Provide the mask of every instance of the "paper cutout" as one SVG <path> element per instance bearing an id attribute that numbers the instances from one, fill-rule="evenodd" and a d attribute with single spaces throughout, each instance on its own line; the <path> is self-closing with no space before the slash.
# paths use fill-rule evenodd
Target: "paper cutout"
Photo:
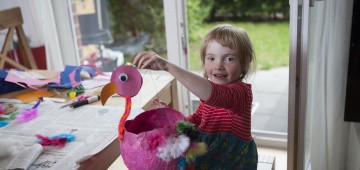
<path id="1" fill-rule="evenodd" d="M 108 98 L 117 92 L 117 88 L 115 83 L 111 82 L 107 84 L 103 87 L 103 88 L 101 92 L 101 97 L 100 97 L 102 105 L 106 105 L 105 104 Z"/>
<path id="2" fill-rule="evenodd" d="M 39 100 L 39 98 L 44 97 L 51 97 L 56 95 L 52 93 L 47 91 L 41 91 L 37 90 L 39 91 L 34 91 L 27 93 L 16 96 L 15 98 L 20 100 L 24 103 L 28 103 L 30 102 Z"/>
<path id="3" fill-rule="evenodd" d="M 136 95 L 139 92 L 142 85 L 142 77 L 138 70 L 135 67 L 123 65 L 115 69 L 112 74 L 111 77 L 110 81 L 114 83 L 117 89 L 116 93 L 123 97 L 127 96 L 132 97 Z M 108 89 L 103 87 L 102 91 L 107 91 Z"/>
<path id="4" fill-rule="evenodd" d="M 60 84 L 53 83 L 49 85 L 49 87 L 53 87 L 68 88 L 76 87 L 76 86 L 80 85 L 83 79 L 81 77 L 81 71 L 83 70 L 88 72 L 91 78 L 97 75 L 106 75 L 94 65 L 90 65 L 74 66 L 70 66 L 68 65 L 64 68 L 66 69 L 62 72 L 61 73 L 61 79 Z"/>
<path id="5" fill-rule="evenodd" d="M 55 87 L 62 88 L 70 88 L 75 87 L 80 84 L 80 83 L 82 80 L 80 76 L 81 69 L 76 69 L 79 67 L 77 66 L 71 66 L 67 65 L 66 67 L 65 65 L 65 70 L 61 72 L 61 78 L 59 82 L 60 83 L 52 83 L 48 86 L 51 87 L 57 88 Z"/>
<path id="6" fill-rule="evenodd" d="M 3 94 L 23 89 L 25 88 L 14 83 L 5 81 L 5 79 L 8 74 L 8 70 L 3 69 L 1 70 L 0 71 L 0 85 L 1 89 L 0 90 L 0 94 Z"/>
<path id="7" fill-rule="evenodd" d="M 5 79 L 5 81 L 15 83 L 21 86 L 25 86 L 19 83 L 22 83 L 29 87 L 34 89 L 38 89 L 38 88 L 48 84 L 51 83 L 60 83 L 60 74 L 57 74 L 57 76 L 55 78 L 47 80 L 42 80 L 38 78 L 44 78 L 44 76 L 32 72 L 16 70 L 15 69 L 11 69 L 8 73 Z"/>
<path id="8" fill-rule="evenodd" d="M 50 80 L 56 78 L 60 73 L 59 71 L 51 70 L 29 70 L 27 71 L 33 74 L 38 74 L 42 76 L 38 79 L 46 80 Z"/>

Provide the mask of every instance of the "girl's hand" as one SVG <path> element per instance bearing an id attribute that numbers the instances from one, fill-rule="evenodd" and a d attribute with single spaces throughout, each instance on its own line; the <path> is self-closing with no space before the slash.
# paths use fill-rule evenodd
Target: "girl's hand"
<path id="1" fill-rule="evenodd" d="M 152 51 L 143 51 L 136 55 L 134 59 L 133 64 L 137 66 L 138 68 L 143 69 L 159 70 L 163 70 L 167 71 L 167 65 L 168 61 L 167 61 L 159 56 L 159 55 Z"/>

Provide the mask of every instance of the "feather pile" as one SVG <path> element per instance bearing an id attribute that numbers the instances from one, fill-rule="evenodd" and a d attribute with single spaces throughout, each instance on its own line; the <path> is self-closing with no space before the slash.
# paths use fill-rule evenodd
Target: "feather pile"
<path id="1" fill-rule="evenodd" d="M 163 146 L 158 147 L 158 149 L 157 156 L 161 158 L 163 160 L 167 162 L 168 162 L 174 159 L 178 158 L 182 155 L 183 155 L 190 145 L 190 140 L 187 136 L 183 135 L 180 135 L 176 137 L 171 137 L 166 140 L 166 144 Z"/>
<path id="2" fill-rule="evenodd" d="M 165 144 L 158 147 L 157 156 L 163 160 L 167 162 L 172 161 L 170 160 L 178 159 L 178 169 L 185 169 L 186 165 L 193 163 L 197 157 L 202 155 L 207 152 L 207 145 L 200 141 L 199 135 L 199 131 L 196 129 L 195 125 L 189 122 L 180 120 L 176 125 L 176 129 L 179 135 L 171 137 L 167 139 Z"/>

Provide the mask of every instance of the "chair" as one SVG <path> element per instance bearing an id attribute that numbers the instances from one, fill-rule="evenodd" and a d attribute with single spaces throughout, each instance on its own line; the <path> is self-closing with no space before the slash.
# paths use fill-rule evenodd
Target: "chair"
<path id="1" fill-rule="evenodd" d="M 21 12 L 20 7 L 16 7 L 14 8 L 8 9 L 1 11 L 0 12 L 0 30 L 7 29 L 8 29 L 0 55 L 0 69 L 4 69 L 5 63 L 7 63 L 11 65 L 15 68 L 26 70 L 31 69 L 37 69 L 37 66 L 35 62 L 34 57 L 27 41 L 23 28 L 22 29 L 23 20 Z M 16 29 L 16 34 L 18 38 L 19 45 L 21 56 L 23 56 L 22 60 L 23 64 L 17 62 L 13 59 L 7 56 L 7 54 L 9 50 L 9 46 L 12 41 L 13 36 Z"/>

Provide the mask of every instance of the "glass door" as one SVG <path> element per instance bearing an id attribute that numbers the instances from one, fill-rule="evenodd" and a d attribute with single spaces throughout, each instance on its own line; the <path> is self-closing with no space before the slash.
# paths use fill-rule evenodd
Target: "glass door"
<path id="1" fill-rule="evenodd" d="M 134 1 L 128 0 L 124 1 L 108 0 L 70 0 L 71 5 L 73 22 L 73 27 L 76 31 L 75 32 L 81 64 L 93 64 L 105 71 L 111 71 L 115 68 L 129 61 L 139 52 L 145 50 L 151 50 L 156 52 L 162 56 L 167 57 L 167 53 L 165 28 L 163 3 L 157 0 L 145 1 Z"/>
<path id="2" fill-rule="evenodd" d="M 198 0 L 187 1 L 189 28 L 189 50 L 190 70 L 202 76 L 203 72 L 202 65 L 199 57 L 201 44 L 202 39 L 208 31 L 218 24 L 229 24 L 242 28 L 246 30 L 253 44 L 256 56 L 256 71 L 245 80 L 252 85 L 253 96 L 252 113 L 252 134 L 258 146 L 277 148 L 283 150 L 287 148 L 288 108 L 287 104 L 288 100 L 289 54 L 289 6 L 288 2 L 280 2 L 268 3 L 264 1 L 244 3 L 242 1 L 225 3 L 214 1 L 215 5 Z M 193 113 L 200 101 L 194 94 L 191 97 L 193 105 L 192 109 Z M 261 6 L 267 6 L 275 11 L 273 15 L 264 12 Z M 278 4 L 279 6 L 275 8 L 273 4 Z M 243 13 L 239 12 L 239 9 L 243 9 Z M 261 11 L 264 13 L 258 12 L 253 11 Z"/>
<path id="3" fill-rule="evenodd" d="M 187 41 L 186 37 L 187 31 L 186 14 L 183 7 L 186 2 L 181 0 L 171 1 L 164 0 L 164 1 L 153 0 L 147 1 L 142 0 L 138 1 L 127 0 L 123 1 L 111 0 L 75 0 L 59 1 L 53 0 L 54 12 L 58 29 L 61 49 L 64 56 L 68 56 L 63 60 L 65 64 L 77 65 L 84 64 L 94 64 L 104 71 L 111 71 L 116 67 L 132 60 L 135 54 L 143 50 L 152 50 L 176 64 L 186 69 L 187 67 Z M 189 113 L 189 99 L 188 91 L 182 86 L 178 84 L 177 90 L 179 98 L 178 105 L 180 106 L 179 110 L 185 114 Z"/>

